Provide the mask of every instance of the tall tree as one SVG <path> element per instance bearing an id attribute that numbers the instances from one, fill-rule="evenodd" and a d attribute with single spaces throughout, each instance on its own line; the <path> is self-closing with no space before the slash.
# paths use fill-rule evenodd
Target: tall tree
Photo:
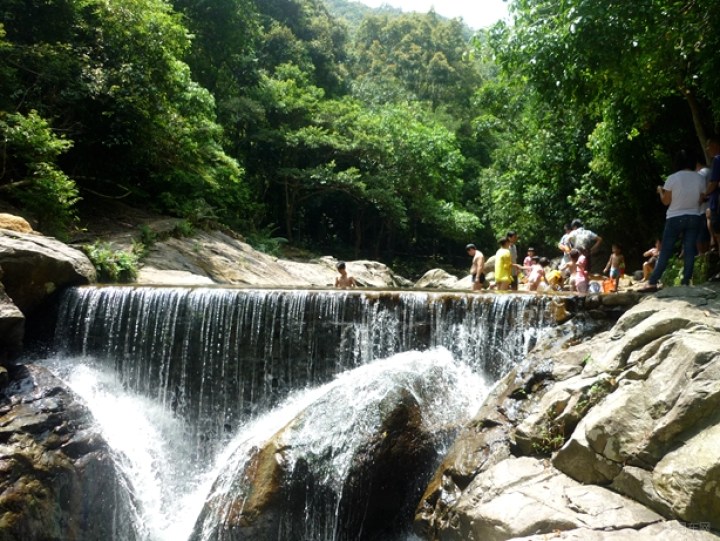
<path id="1" fill-rule="evenodd" d="M 718 5 L 710 0 L 639 0 L 631 2 L 597 2 L 589 0 L 571 0 L 558 3 L 545 0 L 515 0 L 516 21 L 502 56 L 505 64 L 524 73 L 545 98 L 561 106 L 583 107 L 585 111 L 597 112 L 599 102 L 620 99 L 633 110 L 637 119 L 654 127 L 653 122 L 663 116 L 662 109 L 676 97 L 686 100 L 686 114 L 691 115 L 698 140 L 703 147 L 707 130 L 713 130 L 720 117 L 718 79 L 715 59 L 720 46 L 720 20 L 712 16 Z"/>
<path id="2" fill-rule="evenodd" d="M 467 109 L 474 89 L 481 81 L 477 67 L 473 62 L 466 61 L 464 54 L 467 50 L 469 34 L 466 27 L 456 20 L 446 20 L 432 13 L 424 15 L 412 14 L 399 16 L 375 15 L 366 17 L 354 37 L 351 59 L 351 68 L 355 85 L 359 88 L 368 87 L 370 97 L 379 89 L 396 87 L 395 93 L 400 99 L 403 91 L 407 98 L 431 102 L 433 108 L 444 106 L 459 111 Z M 380 102 L 386 97 L 381 94 L 373 97 Z"/>
<path id="3" fill-rule="evenodd" d="M 526 123 L 525 139 L 534 141 L 533 155 L 545 157 L 532 168 L 530 180 L 519 188 L 523 202 L 539 186 L 548 186 L 549 174 L 554 176 L 558 189 L 547 188 L 545 197 L 551 207 L 560 199 L 567 215 L 584 217 L 610 240 L 627 240 L 626 226 L 633 223 L 641 243 L 656 235 L 662 213 L 653 196 L 654 187 L 668 171 L 668 155 L 682 145 L 701 149 L 700 143 L 717 125 L 716 89 L 717 69 L 711 69 L 718 44 L 717 19 L 710 16 L 712 2 L 688 0 L 640 0 L 636 2 L 597 2 L 589 0 L 570 0 L 558 3 L 544 0 L 517 0 L 513 2 L 514 26 L 498 25 L 491 34 L 491 44 L 507 78 L 517 79 L 532 104 L 524 114 L 535 121 Z M 505 162 L 505 176 L 522 172 L 525 168 Z M 556 212 L 542 213 L 544 220 L 560 220 Z M 560 171 L 547 167 L 554 162 L 565 164 Z M 552 138 L 536 137 L 549 129 Z"/>
<path id="4" fill-rule="evenodd" d="M 96 0 L 60 0 L 48 3 L 9 0 L 0 6 L 0 22 L 5 25 L 9 50 L 0 63 L 11 67 L 14 77 L 0 88 L 0 100 L 10 111 L 26 115 L 28 111 L 37 110 L 53 129 L 62 131 L 74 144 L 58 161 L 63 170 L 77 181 L 82 191 L 110 195 L 134 194 L 158 200 L 164 209 L 182 213 L 196 212 L 200 208 L 214 206 L 231 218 L 239 218 L 243 212 L 237 208 L 248 204 L 240 166 L 224 153 L 221 143 L 221 130 L 215 121 L 214 102 L 211 95 L 191 79 L 189 67 L 181 60 L 188 50 L 189 38 L 179 16 L 162 0 L 116 0 L 109 3 Z"/>

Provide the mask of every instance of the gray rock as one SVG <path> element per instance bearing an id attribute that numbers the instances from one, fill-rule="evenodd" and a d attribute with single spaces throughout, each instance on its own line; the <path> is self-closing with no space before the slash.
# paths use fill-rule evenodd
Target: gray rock
<path id="1" fill-rule="evenodd" d="M 171 238 L 154 243 L 147 257 L 143 259 L 137 280 L 140 284 L 159 285 L 194 285 L 210 283 L 254 287 L 332 287 L 338 274 L 335 266 L 338 260 L 328 256 L 309 263 L 281 259 L 254 249 L 248 244 L 221 231 L 200 231 L 194 237 Z M 386 288 L 409 287 L 412 283 L 394 274 L 387 266 L 377 262 L 360 260 L 347 262 L 348 274 L 354 277 L 360 287 Z"/>
<path id="2" fill-rule="evenodd" d="M 442 269 L 431 269 L 424 274 L 414 285 L 415 288 L 424 289 L 459 289 L 458 283 L 461 280 Z M 472 284 L 470 280 L 466 280 L 467 284 L 463 283 L 462 289 L 471 289 Z"/>
<path id="3" fill-rule="evenodd" d="M 460 434 L 417 509 L 415 528 L 429 539 L 539 539 L 539 535 L 562 529 L 561 539 L 623 538 L 698 539 L 716 538 L 709 532 L 698 532 L 692 528 L 720 529 L 720 460 L 717 452 L 720 442 L 720 305 L 717 286 L 697 288 L 672 288 L 662 297 L 648 296 L 622 316 L 612 330 L 561 351 L 547 347 L 530 358 L 521 371 L 499 383 L 469 428 Z M 621 498 L 625 511 L 643 509 L 643 513 L 604 521 L 602 509 L 618 510 L 611 497 Z M 579 488 L 565 480 L 564 475 L 583 485 L 592 502 L 605 502 L 587 506 L 570 497 Z M 491 443 L 470 428 L 490 425 L 498 438 Z M 497 455 L 500 461 L 485 460 L 498 448 L 509 449 L 514 457 Z M 523 461 L 547 455 L 553 467 Z M 581 519 L 575 513 L 576 509 L 597 509 Z M 462 475 L 453 474 L 452 464 L 463 464 Z M 565 487 L 554 497 L 548 486 Z M 473 458 L 474 464 L 464 462 L 457 452 Z M 492 417 L 491 411 L 506 413 Z M 648 516 L 656 517 L 643 525 Z"/>
<path id="4" fill-rule="evenodd" d="M 598 530 L 583 528 L 568 531 L 554 532 L 550 537 L 546 534 L 533 535 L 525 537 L 514 538 L 513 541 L 548 541 L 549 539 L 561 541 L 691 541 L 717 541 L 718 537 L 711 532 L 700 529 L 701 525 L 688 525 L 675 521 L 664 521 L 637 530 L 630 528 Z"/>
<path id="5" fill-rule="evenodd" d="M 55 239 L 38 235 L 20 233 L 7 230 L 0 230 L 0 265 L 4 271 L 3 282 L 7 293 L 19 309 L 27 315 L 40 305 L 46 297 L 61 287 L 87 284 L 95 281 L 95 269 L 85 254 Z"/>
<path id="6" fill-rule="evenodd" d="M 443 532 L 443 540 L 454 540 L 481 539 L 485 541 L 500 541 L 531 535 L 551 534 L 557 531 L 583 529 L 599 531 L 608 530 L 637 529 L 663 520 L 659 515 L 629 499 L 597 486 L 580 484 L 539 460 L 528 458 L 510 458 L 477 476 L 459 499 L 455 508 L 457 515 L 452 528 Z"/>
<path id="7" fill-rule="evenodd" d="M 3 390 L 0 414 L 0 535 L 1 541 L 41 539 L 51 541 L 72 540 L 124 539 L 131 541 L 135 539 L 134 526 L 127 521 L 116 521 L 116 515 L 131 516 L 129 499 L 121 484 L 120 477 L 105 442 L 94 428 L 90 414 L 61 383 L 40 366 L 11 367 L 12 382 Z"/>

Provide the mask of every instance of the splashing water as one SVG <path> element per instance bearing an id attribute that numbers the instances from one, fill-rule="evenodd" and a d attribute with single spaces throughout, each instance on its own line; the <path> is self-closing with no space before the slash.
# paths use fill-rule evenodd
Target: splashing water
<path id="1" fill-rule="evenodd" d="M 141 541 L 233 541 L 243 538 L 228 525 L 244 510 L 248 490 L 246 468 L 259 449 L 278 437 L 286 443 L 281 452 L 290 475 L 300 467 L 313 489 L 301 494 L 300 513 L 284 510 L 270 539 L 328 541 L 359 539 L 363 524 L 347 517 L 348 482 L 359 449 L 383 432 L 384 415 L 406 396 L 421 414 L 421 432 L 439 436 L 431 441 L 435 458 L 443 453 L 453 429 L 472 417 L 488 390 L 488 382 L 496 380 L 524 356 L 548 322 L 545 299 L 535 296 L 483 296 L 421 292 L 311 291 L 104 287 L 71 289 L 64 295 L 58 318 L 55 346 L 66 356 L 47 363 L 88 404 L 115 456 L 135 505 L 131 520 Z M 424 461 L 427 471 L 417 474 L 419 484 L 433 469 L 432 459 Z M 367 509 L 368 503 L 359 502 L 357 508 Z"/>
<path id="2" fill-rule="evenodd" d="M 151 400 L 125 390 L 117 376 L 87 357 L 56 359 L 47 363 L 49 368 L 65 381 L 88 405 L 125 476 L 136 503 L 135 523 L 139 539 L 150 541 L 178 541 L 188 539 L 207 499 L 228 502 L 240 496 L 236 481 L 252 452 L 293 421 L 294 425 L 288 436 L 292 441 L 291 462 L 312 456 L 330 456 L 329 462 L 316 461 L 323 470 L 318 474 L 337 495 L 341 492 L 352 454 L 364 437 L 377 430 L 382 420 L 378 411 L 384 397 L 399 389 L 409 392 L 421 407 L 424 425 L 431 429 L 465 421 L 474 413 L 488 389 L 486 382 L 463 364 L 455 362 L 448 351 L 440 349 L 421 353 L 410 352 L 377 361 L 340 375 L 328 384 L 308 390 L 295 392 L 277 407 L 243 426 L 215 459 L 196 460 L 187 442 L 185 425 L 167 408 Z M 321 510 L 309 506 L 307 519 L 308 539 L 334 539 L 334 517 L 311 516 Z M 205 516 L 199 539 L 223 539 L 216 526 L 224 520 L 221 511 Z"/>

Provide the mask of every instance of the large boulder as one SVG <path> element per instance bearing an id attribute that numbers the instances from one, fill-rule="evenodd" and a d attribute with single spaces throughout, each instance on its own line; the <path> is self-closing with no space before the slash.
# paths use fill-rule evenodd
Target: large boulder
<path id="1" fill-rule="evenodd" d="M 546 533 L 582 529 L 599 531 L 637 529 L 662 521 L 662 517 L 638 503 L 604 488 L 591 485 L 585 486 L 564 475 L 542 461 L 534 458 L 523 457 L 519 458 L 509 458 L 484 471 L 476 477 L 456 502 L 453 512 L 453 528 L 446 531 L 442 539 L 462 541 L 469 539 L 481 539 L 485 541 L 500 541 L 517 538 L 540 532 Z"/>
<path id="2" fill-rule="evenodd" d="M 414 285 L 415 288 L 424 289 L 460 289 L 469 290 L 473 287 L 469 275 L 463 279 L 459 279 L 453 275 L 442 269 L 431 269 L 424 274 Z"/>
<path id="3" fill-rule="evenodd" d="M 466 373 L 454 367 L 448 355 L 429 358 L 418 353 L 401 355 L 345 373 L 337 380 L 312 393 L 308 403 L 267 440 L 242 446 L 227 463 L 226 472 L 218 478 L 191 539 L 261 541 L 272 539 L 304 540 L 355 538 L 362 531 L 362 539 L 395 539 L 411 523 L 414 507 L 437 457 L 438 448 L 455 427 L 446 416 L 448 411 L 455 411 L 468 398 L 458 388 L 463 386 L 457 378 Z M 442 408 L 433 407 L 442 400 Z"/>
<path id="4" fill-rule="evenodd" d="M 14 303 L 25 315 L 29 315 L 37 307 L 53 292 L 62 287 L 87 284 L 95 281 L 95 269 L 84 253 L 52 238 L 0 229 L 0 265 L 4 272 L 2 280 L 7 293 L 12 299 Z"/>
<path id="5" fill-rule="evenodd" d="M 154 243 L 144 259 L 137 279 L 138 283 L 159 285 L 178 284 L 195 285 L 209 283 L 256 287 L 332 287 L 338 274 L 335 266 L 339 260 L 331 257 L 324 257 L 311 262 L 301 262 L 283 259 L 258 251 L 239 239 L 220 231 L 200 231 L 191 237 L 169 237 Z M 360 260 L 347 262 L 348 274 L 354 277 L 360 287 L 388 288 L 407 287 L 412 283 L 395 274 L 385 265 L 377 262 Z"/>
<path id="6" fill-rule="evenodd" d="M 89 413 L 60 382 L 41 367 L 31 365 L 11 367 L 12 382 L 2 390 L 0 414 L 0 541 L 75 541 L 107 539 L 124 539 L 132 541 L 135 537 L 130 510 L 131 506 L 106 443 L 95 430 Z"/>
<path id="7" fill-rule="evenodd" d="M 668 538 L 699 539 L 715 536 L 686 529 L 720 529 L 720 460 L 716 451 L 720 442 L 720 309 L 717 286 L 664 290 L 662 295 L 648 297 L 626 313 L 611 330 L 568 348 L 539 351 L 499 382 L 472 423 L 461 434 L 426 490 L 416 513 L 416 529 L 428 539 L 530 539 L 559 530 L 568 531 L 564 539 L 594 539 L 603 532 L 627 527 L 637 531 L 627 539 L 652 539 L 660 534 Z M 569 494 L 592 493 L 595 512 Z M 501 477 L 497 472 L 513 470 L 512 476 Z M 626 520 L 629 512 L 643 520 Z M 557 499 L 551 493 L 557 487 Z"/>
<path id="8" fill-rule="evenodd" d="M 245 541 L 275 539 L 306 539 L 309 532 L 335 533 L 337 537 L 323 535 L 318 538 L 343 538 L 353 532 L 363 531 L 370 539 L 393 535 L 394 525 L 409 523 L 418 489 L 417 478 L 422 478 L 424 467 L 432 463 L 435 456 L 435 440 L 422 427 L 419 405 L 408 392 L 389 396 L 379 405 L 384 416 L 383 422 L 348 455 L 345 476 L 338 485 L 331 472 L 339 460 L 331 446 L 310 449 L 298 444 L 293 431 L 298 428 L 291 425 L 253 453 L 240 479 L 247 484 L 244 490 L 234 483 L 238 495 L 230 501 L 214 500 L 207 509 L 225 509 L 225 514 L 221 520 L 213 519 L 211 539 L 241 539 Z M 283 535 L 283 528 L 297 533 Z M 297 419 L 294 423 L 304 424 L 306 419 Z M 295 456 L 295 451 L 302 452 L 302 456 Z M 207 532 L 200 538 L 207 539 Z M 314 520 L 319 523 L 307 524 Z"/>

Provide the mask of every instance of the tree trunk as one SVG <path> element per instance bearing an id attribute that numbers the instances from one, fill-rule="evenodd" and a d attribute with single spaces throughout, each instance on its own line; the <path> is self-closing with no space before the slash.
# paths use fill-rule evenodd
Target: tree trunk
<path id="1" fill-rule="evenodd" d="M 359 258 L 360 250 L 362 245 L 363 235 L 362 227 L 363 227 L 362 211 L 356 213 L 354 218 L 355 240 L 355 245 L 354 250 L 355 254 L 355 258 Z"/>
<path id="2" fill-rule="evenodd" d="M 702 123 L 702 117 L 699 103 L 692 89 L 687 87 L 681 87 L 681 90 L 690 108 L 696 135 L 704 154 L 706 164 L 709 164 L 712 157 L 707 154 L 707 135 L 704 127 Z"/>
<path id="3" fill-rule="evenodd" d="M 292 229 L 292 225 L 294 210 L 294 203 L 292 194 L 289 186 L 289 182 L 286 181 L 284 184 L 285 198 L 285 217 L 286 237 L 289 243 L 293 242 Z"/>

